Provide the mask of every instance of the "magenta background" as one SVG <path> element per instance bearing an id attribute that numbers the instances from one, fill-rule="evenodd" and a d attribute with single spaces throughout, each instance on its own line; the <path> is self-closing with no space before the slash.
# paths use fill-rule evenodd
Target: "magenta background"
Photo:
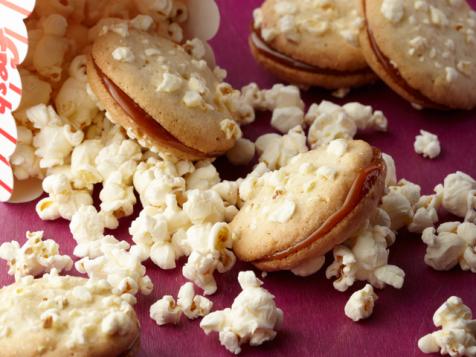
<path id="1" fill-rule="evenodd" d="M 268 274 L 264 286 L 275 295 L 278 306 L 284 310 L 284 323 L 276 339 L 257 348 L 244 347 L 242 356 L 314 356 L 318 355 L 337 356 L 422 356 L 417 347 L 417 339 L 432 330 L 432 313 L 450 295 L 460 296 L 476 312 L 476 275 L 456 269 L 450 272 L 435 272 L 425 265 L 423 259 L 425 248 L 418 235 L 400 232 L 395 245 L 391 249 L 390 262 L 404 268 L 406 275 L 404 287 L 400 290 L 388 288 L 378 292 L 379 298 L 373 316 L 367 321 L 355 324 L 344 315 L 344 306 L 351 293 L 364 284 L 359 283 L 344 294 L 333 289 L 331 281 L 325 279 L 323 272 L 307 278 L 298 278 L 287 272 Z M 307 104 L 327 98 L 338 102 L 359 101 L 384 111 L 389 119 L 389 133 L 360 136 L 392 155 L 396 159 L 398 175 L 420 184 L 426 194 L 449 173 L 460 169 L 476 178 L 476 112 L 453 112 L 417 111 L 380 83 L 373 87 L 356 90 L 343 100 L 336 100 L 323 91 L 313 90 L 305 94 Z M 184 318 L 178 326 L 158 327 L 148 316 L 149 306 L 164 294 L 176 295 L 179 288 L 185 281 L 179 268 L 172 271 L 161 271 L 148 263 L 148 272 L 155 284 L 153 295 L 141 298 L 137 307 L 142 323 L 142 350 L 140 356 L 230 356 L 219 344 L 216 334 L 207 337 L 199 327 L 199 321 L 189 321 Z M 261 69 L 253 60 L 246 44 L 252 9 L 261 4 L 260 0 L 217 0 L 222 16 L 221 30 L 212 42 L 219 64 L 228 70 L 230 83 L 238 87 L 253 81 L 266 88 L 277 81 Z M 16 239 L 22 241 L 26 230 L 45 230 L 47 238 L 53 237 L 61 243 L 62 251 L 71 254 L 73 245 L 66 221 L 43 222 L 36 216 L 33 203 L 21 205 L 0 204 L 0 242 Z M 238 271 L 251 268 L 244 264 L 237 264 L 234 270 L 224 275 L 217 274 L 218 292 L 211 297 L 215 304 L 214 309 L 221 309 L 230 305 L 240 290 L 236 278 Z M 425 129 L 438 134 L 443 147 L 442 154 L 435 160 L 427 160 L 413 153 L 413 142 L 420 129 Z M 269 115 L 262 115 L 257 122 L 245 130 L 245 134 L 253 139 L 269 129 Z M 222 177 L 233 177 L 240 173 L 219 160 Z M 127 230 L 131 219 L 126 219 L 115 234 L 120 238 L 129 239 Z M 0 284 L 11 283 L 13 279 L 6 274 L 6 265 L 0 262 Z M 476 0 L 471 2 L 476 7 Z"/>

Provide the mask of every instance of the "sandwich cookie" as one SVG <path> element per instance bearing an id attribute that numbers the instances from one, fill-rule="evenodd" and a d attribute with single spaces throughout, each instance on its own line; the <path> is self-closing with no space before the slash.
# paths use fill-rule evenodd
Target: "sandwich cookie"
<path id="1" fill-rule="evenodd" d="M 393 90 L 417 107 L 444 109 L 470 109 L 476 107 L 476 14 L 465 0 L 436 0 L 432 1 L 396 0 L 361 0 L 361 11 L 365 19 L 366 27 L 361 31 L 360 38 L 361 46 L 365 57 L 372 68 Z"/>
<path id="2" fill-rule="evenodd" d="M 363 24 L 363 19 L 359 14 L 358 0 L 316 1 L 266 0 L 261 8 L 254 10 L 254 25 L 249 41 L 252 52 L 257 61 L 280 78 L 291 83 L 309 86 L 318 86 L 330 89 L 338 89 L 359 86 L 373 82 L 378 78 L 368 66 L 361 52 L 358 38 L 359 32 Z"/>
<path id="3" fill-rule="evenodd" d="M 41 356 L 54 357 L 72 356 L 79 357 L 119 356 L 131 357 L 136 355 L 140 347 L 140 336 L 139 323 L 132 307 L 123 297 L 112 295 L 110 287 L 107 283 L 69 276 L 59 276 L 52 272 L 39 279 L 28 276 L 0 290 L 0 342 L 1 356 L 6 357 L 20 356 L 25 357 Z"/>
<path id="4" fill-rule="evenodd" d="M 223 99 L 226 95 L 222 90 L 230 88 L 220 82 L 204 60 L 197 60 L 187 53 L 184 48 L 165 38 L 137 30 L 130 29 L 125 37 L 110 31 L 97 39 L 93 45 L 87 68 L 89 84 L 99 100 L 105 108 L 110 119 L 125 128 L 130 136 L 137 139 L 142 144 L 156 151 L 165 151 L 184 159 L 203 159 L 215 157 L 224 153 L 233 147 L 241 132 L 239 126 L 235 123 L 231 112 Z"/>
<path id="5" fill-rule="evenodd" d="M 265 271 L 291 270 L 299 275 L 307 275 L 318 270 L 324 262 L 323 256 L 337 245 L 347 240 L 358 232 L 375 210 L 384 192 L 386 168 L 379 150 L 372 147 L 364 141 L 348 141 L 340 139 L 331 142 L 330 144 L 297 156 L 286 166 L 277 171 L 268 172 L 259 178 L 251 197 L 244 205 L 231 223 L 231 228 L 236 237 L 233 247 L 235 253 L 240 259 L 251 263 Z"/>

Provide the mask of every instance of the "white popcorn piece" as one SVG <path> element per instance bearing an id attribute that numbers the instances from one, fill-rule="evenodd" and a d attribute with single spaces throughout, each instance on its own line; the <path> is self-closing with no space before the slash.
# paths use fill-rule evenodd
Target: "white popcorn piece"
<path id="1" fill-rule="evenodd" d="M 436 231 L 432 226 L 424 230 L 422 236 L 422 240 L 427 246 L 425 257 L 425 263 L 436 270 L 449 270 L 459 264 L 461 269 L 476 272 L 476 225 L 469 222 L 459 223 L 461 222 L 447 222 L 439 226 Z"/>
<path id="2" fill-rule="evenodd" d="M 78 211 L 80 207 L 85 206 L 92 205 L 93 201 L 90 192 L 86 190 L 75 190 L 73 189 L 69 180 L 64 174 L 55 174 L 45 178 L 42 185 L 45 192 L 49 194 L 49 197 L 43 199 L 38 202 L 36 206 L 36 212 L 42 220 L 55 220 L 59 218 L 63 218 L 67 220 L 71 220 L 72 216 Z"/>
<path id="3" fill-rule="evenodd" d="M 470 176 L 462 172 L 458 171 L 449 175 L 444 179 L 443 186 L 440 185 L 435 188 L 435 192 L 443 192 L 443 207 L 449 212 L 464 219 L 466 216 L 471 217 L 471 213 L 476 207 L 476 203 L 474 199 L 476 191 L 476 181 Z"/>
<path id="4" fill-rule="evenodd" d="M 130 24 L 132 28 L 142 31 L 148 31 L 152 26 L 154 22 L 153 18 L 147 15 L 143 15 L 141 14 L 130 20 Z"/>
<path id="5" fill-rule="evenodd" d="M 40 158 L 35 155 L 35 149 L 33 145 L 33 132 L 29 129 L 22 126 L 17 126 L 17 137 L 18 135 L 17 145 L 14 153 L 9 160 L 16 179 L 21 180 L 25 180 L 32 177 L 42 177 L 42 171 L 40 167 Z"/>
<path id="6" fill-rule="evenodd" d="M 73 131 L 70 125 L 66 125 L 50 105 L 48 108 L 46 105 L 42 104 L 31 108 L 26 111 L 26 115 L 35 128 L 41 130 L 33 137 L 33 144 L 36 149 L 35 154 L 41 158 L 40 163 L 40 168 L 49 168 L 65 164 L 65 160 L 70 154 L 74 147 L 78 145 L 82 142 L 84 135 L 82 131 Z"/>
<path id="7" fill-rule="evenodd" d="M 101 201 L 101 210 L 105 215 L 109 217 L 112 223 L 106 222 L 107 228 L 117 228 L 118 224 L 115 222 L 115 218 L 120 218 L 132 215 L 135 203 L 137 202 L 132 184 L 127 184 L 127 179 L 125 179 L 120 171 L 113 172 L 104 182 L 99 196 Z M 130 177 L 133 175 L 129 174 L 126 176 Z"/>
<path id="8" fill-rule="evenodd" d="M 130 63 L 134 62 L 135 58 L 135 56 L 131 49 L 127 47 L 118 47 L 112 52 L 112 56 L 114 60 L 122 62 Z"/>
<path id="9" fill-rule="evenodd" d="M 188 319 L 194 319 L 205 316 L 212 310 L 213 304 L 210 300 L 202 296 L 196 294 L 192 283 L 189 282 L 182 285 L 178 293 L 177 304 Z"/>
<path id="10" fill-rule="evenodd" d="M 265 163 L 270 170 L 278 169 L 288 164 L 291 159 L 300 153 L 308 152 L 308 148 L 306 145 L 306 139 L 302 127 L 298 126 L 289 131 L 287 135 L 281 136 L 277 134 L 266 134 L 258 138 L 256 142 L 256 149 L 259 156 L 259 161 Z"/>
<path id="11" fill-rule="evenodd" d="M 320 256 L 316 257 L 313 257 L 308 259 L 304 261 L 299 265 L 290 270 L 292 273 L 298 276 L 305 277 L 309 276 L 315 273 L 321 269 L 325 262 L 325 256 Z"/>
<path id="12" fill-rule="evenodd" d="M 167 324 L 177 324 L 179 321 L 182 313 L 180 308 L 176 305 L 175 301 L 171 295 L 165 295 L 159 300 L 154 303 L 150 308 L 150 317 L 160 326 Z"/>
<path id="13" fill-rule="evenodd" d="M 92 190 L 94 185 L 103 181 L 103 178 L 99 171 L 96 167 L 95 160 L 103 146 L 100 140 L 85 140 L 83 143 L 74 148 L 71 157 L 71 177 L 73 185 L 76 189 L 83 189 Z"/>
<path id="14" fill-rule="evenodd" d="M 137 162 L 141 159 L 142 155 L 140 146 L 135 142 L 131 140 L 124 140 L 122 136 L 118 136 L 118 140 L 115 139 L 100 150 L 95 160 L 96 166 L 97 169 L 103 178 L 103 180 L 107 180 L 110 175 L 119 171 L 126 181 L 129 181 L 132 177 L 137 166 Z"/>
<path id="15" fill-rule="evenodd" d="M 272 211 L 268 215 L 268 220 L 271 222 L 281 223 L 285 223 L 289 221 L 295 213 L 296 208 L 296 204 L 292 199 L 286 198 L 281 202 L 274 206 Z"/>
<path id="16" fill-rule="evenodd" d="M 366 130 L 387 131 L 388 127 L 388 120 L 381 111 L 373 111 L 373 107 L 363 105 L 357 102 L 350 102 L 341 107 L 349 117 L 354 121 L 356 125 L 359 130 Z"/>
<path id="17" fill-rule="evenodd" d="M 235 299 L 231 307 L 226 309 L 213 312 L 204 317 L 199 325 L 207 335 L 212 331 L 219 332 L 219 337 L 220 343 L 232 353 L 237 354 L 241 352 L 241 344 L 249 343 L 252 346 L 257 346 L 267 341 L 273 340 L 278 332 L 274 331 L 279 327 L 283 319 L 283 311 L 276 306 L 273 295 L 261 287 L 262 283 L 255 275 L 253 271 L 239 272 L 238 278 L 242 291 Z"/>
<path id="18" fill-rule="evenodd" d="M 386 19 L 395 24 L 400 22 L 404 16 L 404 4 L 403 0 L 384 0 L 382 3 L 381 8 L 381 12 Z"/>
<path id="19" fill-rule="evenodd" d="M 195 190 L 193 189 L 205 190 L 209 189 L 213 186 L 220 182 L 219 174 L 215 167 L 209 161 L 198 162 L 194 171 L 185 176 L 186 182 L 186 186 L 188 190 Z"/>
<path id="20" fill-rule="evenodd" d="M 329 102 L 324 101 L 318 106 L 313 104 L 306 115 L 306 122 L 310 124 L 308 135 L 308 142 L 312 148 L 327 144 L 333 140 L 340 138 L 343 139 L 352 139 L 355 135 L 357 131 L 357 127 L 355 123 L 345 112 L 341 107 Z"/>
<path id="21" fill-rule="evenodd" d="M 396 166 L 393 157 L 388 154 L 384 153 L 382 153 L 382 157 L 385 163 L 387 171 L 386 173 L 385 186 L 387 187 L 391 186 L 395 186 L 397 183 Z"/>
<path id="22" fill-rule="evenodd" d="M 382 199 L 382 203 L 380 207 L 388 214 L 391 220 L 391 229 L 395 231 L 412 223 L 415 212 L 415 208 L 420 199 L 421 187 L 404 179 L 400 179 L 396 185 L 389 186 L 387 194 Z"/>
<path id="23" fill-rule="evenodd" d="M 342 245 L 334 248 L 334 262 L 326 269 L 326 278 L 337 277 L 333 284 L 338 291 L 346 291 L 357 280 L 367 281 L 377 288 L 383 288 L 386 284 L 398 289 L 403 285 L 405 273 L 398 266 L 388 265 L 388 259 L 389 253 L 388 246 L 392 244 L 395 239 L 395 235 L 388 227 L 375 225 L 364 228 L 358 235 L 349 242 L 350 248 Z"/>
<path id="24" fill-rule="evenodd" d="M 326 151 L 329 153 L 334 155 L 339 158 L 343 156 L 347 150 L 348 149 L 348 145 L 346 140 L 342 139 L 336 139 L 331 141 L 327 147 Z"/>
<path id="25" fill-rule="evenodd" d="M 213 275 L 215 270 L 221 273 L 228 271 L 232 268 L 236 260 L 235 256 L 231 250 L 232 244 L 232 233 L 226 223 L 217 223 L 213 224 L 209 223 L 207 224 L 197 225 L 193 226 L 187 230 L 187 242 L 191 249 L 191 253 L 186 264 L 183 266 L 182 273 L 188 279 L 204 290 L 205 295 L 211 295 L 218 289 Z"/>
<path id="26" fill-rule="evenodd" d="M 206 50 L 204 44 L 200 39 L 196 38 L 194 38 L 194 39 L 186 41 L 183 47 L 192 57 L 198 60 L 200 60 L 204 58 L 206 54 Z"/>
<path id="27" fill-rule="evenodd" d="M 69 271 L 73 265 L 72 259 L 66 255 L 60 255 L 59 246 L 53 239 L 42 240 L 44 235 L 42 231 L 37 232 L 27 232 L 26 235 L 27 240 L 24 245 L 20 247 L 19 243 L 15 241 L 3 243 L 0 247 L 0 259 L 6 260 L 9 266 L 8 275 L 15 275 L 15 280 L 19 280 L 20 278 L 28 275 L 37 276 L 50 272 L 54 269 L 59 272 L 64 270 Z"/>
<path id="28" fill-rule="evenodd" d="M 214 185 L 211 189 L 219 194 L 225 204 L 230 205 L 235 205 L 238 203 L 239 193 L 239 183 L 235 181 L 228 181 L 224 180 Z"/>
<path id="29" fill-rule="evenodd" d="M 205 106 L 205 102 L 203 98 L 199 92 L 198 91 L 190 90 L 186 90 L 184 97 L 183 95 L 183 100 L 184 104 L 188 107 L 194 108 L 195 107 L 203 107 Z"/>
<path id="30" fill-rule="evenodd" d="M 440 353 L 441 355 L 460 356 L 472 356 L 476 355 L 476 335 L 475 328 L 476 320 L 472 320 L 472 312 L 470 308 L 464 304 L 461 298 L 452 295 L 443 305 L 438 308 L 433 317 L 433 321 L 436 327 L 441 327 L 441 329 L 420 338 L 418 342 L 419 349 L 424 353 Z"/>
<path id="31" fill-rule="evenodd" d="M 182 86 L 184 81 L 181 77 L 175 74 L 166 72 L 164 74 L 161 82 L 157 88 L 158 93 L 159 92 L 172 93 L 178 91 Z"/>
<path id="32" fill-rule="evenodd" d="M 211 223 L 222 222 L 224 218 L 224 213 L 225 209 L 223 201 L 218 193 L 212 190 L 200 191 L 202 190 L 191 190 L 186 192 L 187 200 L 183 205 L 183 210 L 193 224 Z"/>
<path id="33" fill-rule="evenodd" d="M 242 137 L 242 132 L 239 126 L 234 120 L 229 119 L 225 119 L 220 122 L 220 128 L 225 134 L 226 139 L 229 140 L 237 140 Z"/>
<path id="34" fill-rule="evenodd" d="M 351 319 L 356 322 L 360 320 L 368 318 L 373 312 L 375 302 L 378 298 L 373 289 L 372 285 L 366 284 L 364 288 L 353 293 L 347 302 L 345 306 L 345 315 Z"/>
<path id="35" fill-rule="evenodd" d="M 94 206 L 90 205 L 80 207 L 76 213 L 72 217 L 69 227 L 72 234 L 74 240 L 79 244 L 79 242 L 96 240 L 101 238 L 104 236 L 105 224 L 103 217 L 99 214 Z"/>
<path id="36" fill-rule="evenodd" d="M 146 268 L 141 264 L 144 259 L 144 253 L 139 247 L 134 246 L 128 251 L 117 246 L 111 248 L 108 244 L 100 247 L 103 255 L 93 258 L 86 257 L 76 262 L 75 267 L 78 272 L 88 275 L 90 279 L 104 279 L 113 287 L 112 292 L 119 295 L 126 294 L 136 295 L 139 291 L 146 296 L 151 293 L 153 288 L 152 282 L 146 274 Z"/>
<path id="37" fill-rule="evenodd" d="M 133 241 L 144 250 L 147 258 L 150 257 L 153 262 L 162 269 L 172 269 L 176 267 L 176 260 L 182 256 L 183 246 L 175 247 L 169 227 L 168 218 L 163 212 L 156 208 L 150 207 L 145 207 L 139 216 L 131 225 L 129 231 L 132 236 Z"/>
<path id="38" fill-rule="evenodd" d="M 304 113 L 302 109 L 298 107 L 277 107 L 273 112 L 271 122 L 271 126 L 276 129 L 280 132 L 284 134 L 296 126 L 300 126 L 304 124 Z"/>
<path id="39" fill-rule="evenodd" d="M 420 130 L 420 135 L 416 136 L 415 140 L 414 145 L 415 152 L 427 158 L 433 159 L 440 155 L 441 149 L 440 143 L 437 136 L 431 133 L 424 130 Z"/>
<path id="40" fill-rule="evenodd" d="M 273 111 L 277 108 L 288 107 L 296 107 L 304 110 L 304 103 L 301 98 L 299 89 L 297 86 L 291 85 L 286 86 L 282 84 L 276 84 L 270 90 L 265 90 L 263 94 L 265 103 L 265 108 Z"/>
<path id="41" fill-rule="evenodd" d="M 256 150 L 255 145 L 252 141 L 244 138 L 239 138 L 234 147 L 227 152 L 226 155 L 227 158 L 233 165 L 240 166 L 248 165 L 253 159 L 255 155 Z"/>
<path id="42" fill-rule="evenodd" d="M 413 232 L 421 233 L 425 228 L 432 227 L 438 220 L 438 215 L 437 210 L 442 204 L 443 197 L 442 193 L 437 193 L 437 194 L 425 196 L 421 196 L 418 202 L 413 206 L 414 212 L 412 222 L 408 226 L 408 231 Z"/>

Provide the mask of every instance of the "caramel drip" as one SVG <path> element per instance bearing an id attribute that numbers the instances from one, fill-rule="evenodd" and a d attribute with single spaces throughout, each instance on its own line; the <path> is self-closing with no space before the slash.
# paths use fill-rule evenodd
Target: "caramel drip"
<path id="1" fill-rule="evenodd" d="M 388 57 L 384 54 L 382 52 L 378 46 L 372 32 L 369 27 L 367 18 L 366 7 L 366 0 L 362 0 L 363 2 L 365 17 L 365 25 L 371 48 L 381 66 L 385 69 L 386 72 L 398 86 L 422 103 L 428 107 L 432 107 L 438 109 L 448 109 L 443 106 L 433 101 L 427 97 L 419 91 L 411 87 L 408 83 L 403 77 L 398 69 L 394 67 Z"/>
<path id="2" fill-rule="evenodd" d="M 331 69 L 322 68 L 310 65 L 292 58 L 271 48 L 262 38 L 260 34 L 255 30 L 253 30 L 250 37 L 250 41 L 261 54 L 281 64 L 294 69 L 315 74 L 339 76 L 357 75 L 360 74 L 372 74 L 373 72 L 367 68 L 354 71 L 342 71 Z"/>
<path id="3" fill-rule="evenodd" d="M 94 60 L 93 60 L 95 68 L 100 78 L 102 83 L 111 97 L 129 117 L 131 117 L 138 126 L 145 132 L 156 140 L 165 144 L 179 151 L 196 157 L 209 158 L 216 157 L 222 153 L 205 153 L 189 147 L 181 142 L 170 133 L 151 116 L 147 113 L 131 98 L 123 91 L 109 78 L 103 73 Z"/>
<path id="4" fill-rule="evenodd" d="M 377 163 L 375 159 L 372 164 L 360 172 L 352 184 L 352 185 L 341 208 L 326 219 L 324 223 L 308 237 L 292 246 L 265 257 L 259 260 L 257 263 L 272 260 L 278 260 L 283 259 L 299 251 L 308 247 L 318 240 L 326 235 L 336 226 L 350 214 L 361 201 L 370 191 L 379 176 L 383 172 L 384 167 L 382 162 Z"/>

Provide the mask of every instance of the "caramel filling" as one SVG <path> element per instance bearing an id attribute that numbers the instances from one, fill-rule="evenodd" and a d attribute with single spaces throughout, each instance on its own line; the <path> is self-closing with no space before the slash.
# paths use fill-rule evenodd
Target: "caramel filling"
<path id="1" fill-rule="evenodd" d="M 94 60 L 93 60 L 95 68 L 102 83 L 111 97 L 128 116 L 145 132 L 156 141 L 157 141 L 186 154 L 196 157 L 207 158 L 211 158 L 219 155 L 222 153 L 205 153 L 189 147 L 181 142 L 170 133 L 151 116 L 147 113 L 131 98 L 123 91 L 109 78 L 103 73 Z"/>
<path id="2" fill-rule="evenodd" d="M 278 260 L 283 259 L 299 251 L 308 247 L 318 240 L 322 238 L 330 232 L 336 226 L 347 217 L 370 191 L 376 182 L 378 178 L 384 171 L 384 165 L 381 159 L 381 152 L 374 148 L 374 158 L 369 166 L 361 170 L 352 184 L 344 202 L 342 207 L 325 220 L 323 224 L 306 238 L 290 247 L 274 253 L 259 260 L 257 263 L 272 260 Z"/>
<path id="3" fill-rule="evenodd" d="M 392 65 L 388 57 L 384 54 L 382 52 L 378 46 L 372 32 L 369 27 L 367 18 L 366 7 L 366 0 L 362 0 L 363 2 L 365 17 L 365 25 L 371 48 L 377 59 L 379 63 L 396 84 L 402 89 L 420 102 L 424 104 L 424 106 L 431 107 L 439 109 L 444 109 L 446 108 L 434 102 L 419 91 L 411 87 L 408 83 L 403 77 L 400 72 L 396 67 Z"/>
<path id="4" fill-rule="evenodd" d="M 310 65 L 292 58 L 270 47 L 262 38 L 259 32 L 255 30 L 253 30 L 250 37 L 251 42 L 258 51 L 264 56 L 287 67 L 313 74 L 331 75 L 336 76 L 361 75 L 374 74 L 371 70 L 367 68 L 353 71 L 343 71 L 318 67 Z"/>

